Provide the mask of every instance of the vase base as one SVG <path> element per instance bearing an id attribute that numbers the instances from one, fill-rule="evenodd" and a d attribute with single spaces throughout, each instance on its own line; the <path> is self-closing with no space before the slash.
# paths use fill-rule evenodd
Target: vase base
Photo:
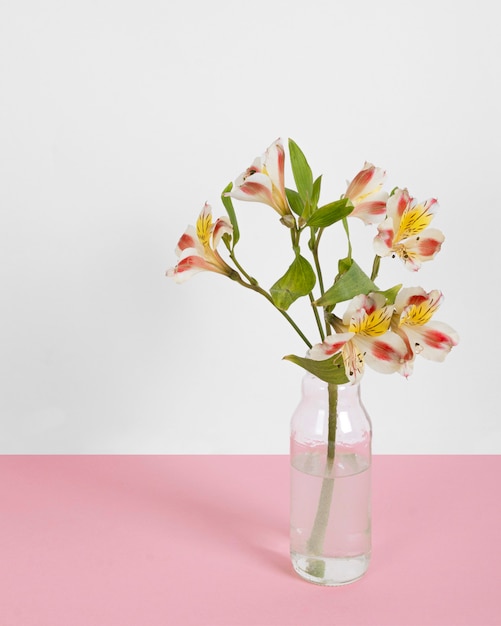
<path id="1" fill-rule="evenodd" d="M 367 570 L 370 562 L 370 553 L 346 558 L 333 558 L 317 557 L 291 552 L 291 560 L 295 571 L 304 579 L 312 583 L 325 586 L 338 586 L 354 582 L 362 577 Z"/>

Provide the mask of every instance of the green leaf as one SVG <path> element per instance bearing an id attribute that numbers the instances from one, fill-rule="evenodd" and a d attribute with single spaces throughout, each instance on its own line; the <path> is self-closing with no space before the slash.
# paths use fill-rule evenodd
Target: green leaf
<path id="1" fill-rule="evenodd" d="M 397 295 L 402 287 L 402 284 L 398 284 L 393 287 L 384 291 L 379 291 L 376 293 L 380 293 L 386 297 L 387 301 L 387 303 L 391 305 L 395 303 L 395 300 Z"/>
<path id="2" fill-rule="evenodd" d="M 298 192 L 292 189 L 287 188 L 285 189 L 286 193 L 287 199 L 292 210 L 295 213 L 299 216 L 302 216 L 304 209 L 304 204 Z"/>
<path id="3" fill-rule="evenodd" d="M 346 273 L 354 263 L 353 259 L 351 257 L 347 257 L 345 258 L 339 259 L 338 264 L 338 271 L 340 275 Z"/>
<path id="4" fill-rule="evenodd" d="M 240 237 L 238 224 L 235 211 L 232 202 L 231 197 L 224 195 L 231 191 L 233 187 L 233 183 L 231 181 L 223 191 L 221 195 L 221 199 L 224 206 L 228 214 L 231 223 L 233 228 L 233 233 L 232 238 L 233 244 L 233 248 L 238 242 Z"/>
<path id="5" fill-rule="evenodd" d="M 316 280 L 315 274 L 310 264 L 305 258 L 298 254 L 284 275 L 271 287 L 270 292 L 271 296 L 276 307 L 283 311 L 287 310 L 292 303 L 300 297 L 306 295 L 311 292 L 315 284 Z"/>
<path id="6" fill-rule="evenodd" d="M 378 291 L 378 288 L 362 270 L 354 260 L 344 274 L 342 273 L 331 288 L 314 303 L 319 306 L 330 306 L 351 299 L 357 295 Z"/>
<path id="7" fill-rule="evenodd" d="M 340 384 L 348 383 L 348 379 L 345 372 L 344 364 L 341 353 L 331 357 L 326 360 L 318 361 L 293 355 L 288 355 L 282 358 L 298 365 L 327 383 Z"/>
<path id="8" fill-rule="evenodd" d="M 307 221 L 307 225 L 313 227 L 320 227 L 325 228 L 346 217 L 352 212 L 353 206 L 348 198 L 342 198 L 317 209 Z"/>
<path id="9" fill-rule="evenodd" d="M 311 169 L 303 153 L 296 143 L 291 139 L 289 139 L 289 150 L 292 170 L 297 189 L 298 192 L 305 205 L 310 203 L 313 193 L 313 177 Z"/>
<path id="10" fill-rule="evenodd" d="M 312 189 L 312 194 L 311 203 L 312 209 L 314 212 L 317 208 L 320 195 L 322 177 L 321 175 L 314 181 Z"/>

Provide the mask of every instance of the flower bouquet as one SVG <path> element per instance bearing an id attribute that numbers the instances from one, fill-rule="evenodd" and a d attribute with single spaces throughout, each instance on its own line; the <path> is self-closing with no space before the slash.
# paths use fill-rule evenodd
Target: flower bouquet
<path id="1" fill-rule="evenodd" d="M 332 520 L 331 510 L 335 479 L 345 472 L 347 456 L 341 454 L 339 414 L 340 391 L 358 385 L 366 365 L 381 373 L 399 373 L 406 377 L 411 374 L 417 357 L 441 362 L 460 339 L 450 326 L 433 318 L 444 297 L 438 289 L 428 292 L 421 287 L 398 284 L 382 289 L 377 283 L 382 260 L 395 259 L 412 272 L 417 272 L 422 264 L 435 258 L 444 241 L 444 234 L 430 224 L 438 208 L 437 200 L 432 198 L 422 202 L 412 197 L 406 188 L 395 188 L 389 193 L 383 189 L 386 171 L 366 162 L 337 200 L 320 203 L 322 176 L 315 177 L 302 150 L 291 138 L 288 143 L 290 162 L 295 188 L 285 186 L 285 151 L 281 140 L 277 140 L 244 172 L 224 189 L 220 198 L 227 214 L 213 220 L 211 206 L 206 203 L 199 214 L 195 227 L 189 226 L 177 244 L 178 263 L 166 272 L 178 284 L 203 271 L 217 272 L 265 298 L 287 321 L 305 344 L 306 355 L 289 355 L 284 358 L 302 367 L 320 386 L 324 404 L 316 415 L 325 414 L 325 446 L 315 446 L 314 454 L 324 459 L 320 470 L 314 472 L 321 480 L 315 496 L 316 512 L 302 531 L 307 538 L 302 548 L 305 563 L 297 571 L 307 579 L 322 584 L 339 584 L 360 576 L 326 576 L 326 564 L 341 559 L 343 563 L 354 555 L 339 555 L 339 549 L 326 546 L 327 529 Z M 285 273 L 269 288 L 265 288 L 237 259 L 236 250 L 240 232 L 233 200 L 259 202 L 268 205 L 277 213 L 291 244 L 291 257 Z M 354 217 L 375 229 L 373 240 L 374 258 L 371 269 L 367 272 L 354 260 L 349 223 Z M 320 250 L 325 230 L 340 227 L 346 235 L 346 252 L 339 256 L 336 268 L 325 269 L 321 264 Z M 312 312 L 318 336 L 313 342 L 291 316 L 290 306 L 301 298 Z M 365 534 L 370 533 L 370 523 L 366 521 Z"/>

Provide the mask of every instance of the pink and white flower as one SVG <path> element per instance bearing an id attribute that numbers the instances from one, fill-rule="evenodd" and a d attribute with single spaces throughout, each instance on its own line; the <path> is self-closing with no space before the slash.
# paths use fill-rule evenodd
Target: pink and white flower
<path id="1" fill-rule="evenodd" d="M 282 217 L 291 213 L 286 195 L 284 176 L 285 152 L 281 140 L 277 139 L 268 149 L 262 157 L 257 157 L 249 168 L 237 178 L 232 190 L 224 195 L 240 200 L 261 202 L 270 206 L 278 212 Z"/>
<path id="2" fill-rule="evenodd" d="M 310 351 L 310 358 L 317 360 L 324 360 L 337 353 L 342 352 L 346 375 L 351 382 L 358 382 L 363 375 L 365 363 L 373 369 L 382 373 L 392 373 L 397 371 L 401 368 L 407 353 L 407 346 L 401 337 L 390 329 L 394 307 L 386 304 L 386 299 L 382 294 L 372 293 L 368 295 L 357 295 L 349 304 L 342 320 L 334 321 L 336 333 L 327 337 L 323 342 L 314 346 Z"/>
<path id="3" fill-rule="evenodd" d="M 413 362 L 416 356 L 420 355 L 429 360 L 442 362 L 453 347 L 459 343 L 459 337 L 456 331 L 446 324 L 438 321 L 430 321 L 443 300 L 443 294 L 438 290 L 433 290 L 428 293 L 420 287 L 402 288 L 395 301 L 395 313 L 392 326 L 405 342 L 407 347 L 407 353 L 402 371 L 405 376 L 409 375 L 412 371 Z"/>
<path id="4" fill-rule="evenodd" d="M 358 217 L 366 224 L 374 224 L 380 222 L 384 217 L 386 213 L 386 202 L 388 198 L 388 193 L 382 189 L 386 174 L 384 170 L 376 167 L 370 163 L 366 162 L 363 169 L 357 174 L 349 184 L 345 196 L 354 204 L 354 209 L 349 217 Z"/>
<path id="5" fill-rule="evenodd" d="M 203 271 L 210 271 L 230 276 L 235 274 L 235 270 L 228 266 L 219 254 L 216 249 L 224 233 L 231 235 L 233 230 L 229 218 L 225 216 L 218 219 L 213 223 L 210 205 L 206 203 L 203 208 L 197 220 L 196 228 L 189 226 L 178 242 L 175 252 L 179 259 L 176 266 L 167 270 L 166 275 L 173 278 L 176 283 L 183 283 L 196 273 Z"/>
<path id="6" fill-rule="evenodd" d="M 422 262 L 432 260 L 439 251 L 444 240 L 444 236 L 440 230 L 428 227 L 438 207 L 438 201 L 433 198 L 421 203 L 410 197 L 407 189 L 398 189 L 387 201 L 387 217 L 378 227 L 378 234 L 374 240 L 374 248 L 377 255 L 383 257 L 390 255 L 399 257 L 405 264 L 407 268 L 416 271 L 421 267 Z"/>

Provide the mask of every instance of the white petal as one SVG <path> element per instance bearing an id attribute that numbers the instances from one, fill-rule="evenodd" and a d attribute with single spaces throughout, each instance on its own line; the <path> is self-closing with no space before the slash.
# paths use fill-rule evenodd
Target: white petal
<path id="1" fill-rule="evenodd" d="M 284 150 L 280 139 L 278 139 L 267 149 L 264 161 L 264 165 L 272 182 L 276 186 L 282 191 L 283 184 L 284 162 Z"/>
<path id="2" fill-rule="evenodd" d="M 370 338 L 357 335 L 355 340 L 364 353 L 365 360 L 370 367 L 375 370 L 382 373 L 392 373 L 398 371 L 404 363 L 407 350 L 405 343 L 396 333 L 390 331 L 379 337 Z"/>
<path id="3" fill-rule="evenodd" d="M 411 347 L 416 354 L 420 354 L 423 358 L 434 361 L 442 362 L 454 346 L 458 344 L 459 338 L 457 332 L 448 325 L 442 322 L 436 321 L 432 321 L 425 325 L 419 326 L 406 326 L 401 328 L 408 336 Z"/>
<path id="4" fill-rule="evenodd" d="M 420 287 L 407 287 L 401 289 L 397 295 L 395 302 L 395 308 L 397 313 L 401 314 L 404 308 L 408 306 L 413 298 L 422 298 L 426 299 L 428 295 L 424 289 Z"/>
<path id="5" fill-rule="evenodd" d="M 401 219 L 402 214 L 405 209 L 411 202 L 411 198 L 407 190 L 408 189 L 398 189 L 388 198 L 387 205 L 387 212 L 389 217 L 395 220 L 394 226 L 397 230 Z"/>
<path id="6" fill-rule="evenodd" d="M 388 217 L 378 225 L 378 233 L 374 239 L 374 249 L 377 255 L 383 257 L 388 255 L 391 253 L 393 246 L 393 242 L 395 234 L 393 220 L 392 218 Z"/>
<path id="7" fill-rule="evenodd" d="M 218 246 L 219 242 L 224 234 L 232 234 L 233 228 L 230 220 L 228 216 L 221 216 L 216 222 L 214 226 L 213 235 L 213 247 L 214 251 Z"/>
<path id="8" fill-rule="evenodd" d="M 345 344 L 353 337 L 353 333 L 349 332 L 345 333 L 339 333 L 327 336 L 323 342 L 315 345 L 308 351 L 308 357 L 314 360 L 324 360 L 328 357 L 340 352 Z"/>
<path id="9" fill-rule="evenodd" d="M 428 228 L 418 235 L 411 236 L 401 241 L 401 243 L 409 253 L 409 256 L 413 257 L 422 262 L 432 260 L 440 250 L 442 244 L 445 238 L 443 234 L 440 230 L 432 228 Z"/>

